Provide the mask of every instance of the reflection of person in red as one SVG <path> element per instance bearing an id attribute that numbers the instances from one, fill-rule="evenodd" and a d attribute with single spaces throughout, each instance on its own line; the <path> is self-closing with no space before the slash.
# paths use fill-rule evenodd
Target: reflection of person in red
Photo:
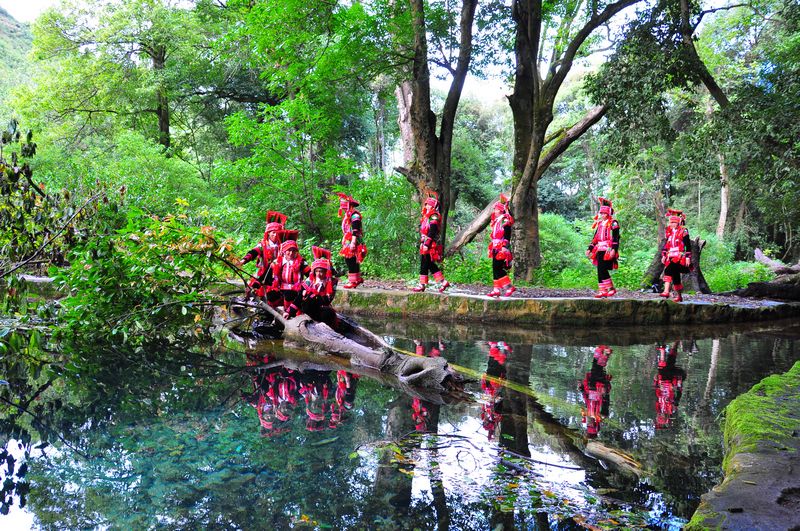
<path id="1" fill-rule="evenodd" d="M 503 341 L 498 342 L 489 342 L 489 355 L 486 372 L 481 379 L 481 387 L 486 396 L 486 400 L 482 406 L 481 415 L 482 425 L 487 431 L 487 437 L 491 440 L 502 418 L 502 397 L 500 393 L 503 387 L 501 380 L 505 379 L 506 373 L 506 361 L 513 349 Z"/>
<path id="2" fill-rule="evenodd" d="M 421 432 L 427 431 L 428 415 L 428 411 L 418 396 L 412 399 L 412 418 L 414 422 L 416 431 Z"/>
<path id="3" fill-rule="evenodd" d="M 689 273 L 692 267 L 691 243 L 688 231 L 685 227 L 685 214 L 679 210 L 670 209 L 668 213 L 669 223 L 665 230 L 665 242 L 662 252 L 662 262 L 665 267 L 663 275 L 664 289 L 660 296 L 666 298 L 670 296 L 670 286 L 675 292 L 675 296 L 672 300 L 679 302 L 683 302 L 682 293 L 683 287 L 681 279 L 681 274 Z"/>
<path id="4" fill-rule="evenodd" d="M 304 406 L 307 431 L 318 431 L 337 428 L 342 422 L 345 412 L 353 408 L 358 376 L 338 370 L 335 390 L 331 378 L 331 371 L 298 371 L 277 365 L 272 367 L 257 369 L 253 377 L 253 394 L 243 394 L 246 401 L 255 408 L 263 436 L 270 437 L 289 431 L 292 417 L 297 413 L 298 408 Z M 262 360 L 248 358 L 247 366 L 258 366 Z M 265 355 L 263 362 L 269 362 L 272 358 Z"/>
<path id="5" fill-rule="evenodd" d="M 345 412 L 353 409 L 359 375 L 348 373 L 340 369 L 337 373 L 337 380 L 334 403 L 331 403 L 329 429 L 335 429 L 340 425 Z"/>
<path id="6" fill-rule="evenodd" d="M 660 430 L 668 427 L 672 418 L 674 418 L 682 392 L 682 386 L 686 376 L 686 371 L 676 365 L 678 346 L 676 342 L 673 346 L 661 345 L 657 346 L 658 358 L 658 371 L 654 379 L 654 387 L 656 398 L 656 410 L 655 427 Z"/>
<path id="7" fill-rule="evenodd" d="M 606 373 L 606 368 L 612 349 L 605 345 L 599 345 L 594 352 L 594 357 L 590 371 L 586 373 L 584 378 L 579 387 L 582 393 L 586 408 L 582 410 L 582 422 L 586 430 L 587 437 L 592 438 L 597 437 L 603 419 L 607 417 L 609 413 L 611 382 L 612 376 Z"/>
<path id="8" fill-rule="evenodd" d="M 443 342 L 440 340 L 434 342 L 430 342 L 414 339 L 415 349 L 415 353 L 420 356 L 435 357 L 440 357 L 446 348 Z"/>
<path id="9" fill-rule="evenodd" d="M 305 410 L 307 418 L 306 423 L 306 429 L 309 431 L 321 431 L 325 429 L 326 412 L 330 402 L 330 390 L 331 384 L 329 371 L 308 371 L 303 373 L 303 377 L 298 391 L 305 403 Z"/>
<path id="10" fill-rule="evenodd" d="M 342 219 L 341 227 L 343 235 L 340 255 L 344 257 L 348 270 L 348 281 L 342 288 L 352 289 L 363 283 L 360 266 L 367 253 L 367 249 L 363 241 L 362 218 L 361 214 L 356 208 L 360 203 L 352 197 L 338 191 L 340 202 L 338 214 Z"/>

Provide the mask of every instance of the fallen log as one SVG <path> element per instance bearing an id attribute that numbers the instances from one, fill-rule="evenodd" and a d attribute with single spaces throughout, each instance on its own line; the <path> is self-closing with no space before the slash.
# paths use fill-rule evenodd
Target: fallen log
<path id="1" fill-rule="evenodd" d="M 268 305 L 262 302 L 245 304 L 267 313 L 272 316 L 279 325 L 285 344 L 324 356 L 348 359 L 352 366 L 372 369 L 385 374 L 393 375 L 404 386 L 428 389 L 440 392 L 449 392 L 461 389 L 463 385 L 463 377 L 452 369 L 443 358 L 416 357 L 401 353 L 395 350 L 378 336 L 346 317 L 339 314 L 340 331 L 333 330 L 325 323 L 317 322 L 305 315 L 287 319 Z"/>
<path id="2" fill-rule="evenodd" d="M 757 282 L 749 283 L 747 287 L 733 291 L 732 294 L 744 297 L 762 298 L 795 301 L 800 301 L 800 263 L 793 265 L 788 265 L 768 257 L 757 247 L 754 251 L 755 260 L 769 267 L 777 276 L 769 282 Z"/>
<path id="3" fill-rule="evenodd" d="M 756 248 L 754 251 L 754 256 L 755 260 L 769 267 L 771 271 L 777 275 L 791 275 L 800 273 L 800 263 L 793 265 L 788 265 L 778 260 L 772 259 L 766 256 L 760 248 Z"/>

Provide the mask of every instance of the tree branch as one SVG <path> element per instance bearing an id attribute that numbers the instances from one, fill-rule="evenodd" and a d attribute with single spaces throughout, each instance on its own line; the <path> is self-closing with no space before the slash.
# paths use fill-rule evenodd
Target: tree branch
<path id="1" fill-rule="evenodd" d="M 554 146 L 540 157 L 534 179 L 538 180 L 541 176 L 552 163 L 559 156 L 576 140 L 601 119 L 607 110 L 607 106 L 601 105 L 589 110 L 585 116 L 562 134 Z M 489 223 L 494 204 L 492 200 L 471 223 L 455 236 L 451 241 L 445 252 L 445 256 L 451 256 L 456 253 L 465 245 L 473 240 Z M 507 190 L 506 194 L 511 195 Z"/>

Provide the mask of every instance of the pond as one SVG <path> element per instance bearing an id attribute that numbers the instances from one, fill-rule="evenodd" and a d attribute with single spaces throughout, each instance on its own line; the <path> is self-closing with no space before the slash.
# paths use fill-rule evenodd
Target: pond
<path id="1" fill-rule="evenodd" d="M 798 326 L 784 323 L 743 328 L 623 329 L 506 329 L 496 326 L 427 326 L 364 320 L 368 326 L 402 351 L 445 358 L 469 379 L 465 396 L 411 395 L 348 366 L 309 363 L 268 340 L 254 353 L 232 343 L 213 345 L 207 353 L 181 357 L 106 350 L 71 353 L 70 361 L 56 370 L 35 337 L 11 334 L 4 338 L 0 392 L 0 478 L 3 482 L 2 529 L 156 528 L 298 529 L 569 529 L 591 524 L 606 529 L 629 524 L 676 530 L 690 518 L 702 495 L 721 479 L 722 442 L 720 416 L 728 402 L 767 375 L 787 371 L 800 356 Z M 586 454 L 629 455 L 641 465 L 640 476 L 608 460 L 602 462 Z"/>

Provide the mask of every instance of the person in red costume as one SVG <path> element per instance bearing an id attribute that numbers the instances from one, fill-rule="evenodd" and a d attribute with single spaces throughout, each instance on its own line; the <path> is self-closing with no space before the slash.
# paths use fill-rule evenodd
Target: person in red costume
<path id="1" fill-rule="evenodd" d="M 618 221 L 613 217 L 614 211 L 611 201 L 602 197 L 598 199 L 601 205 L 592 227 L 595 231 L 592 241 L 588 247 L 586 254 L 597 268 L 598 278 L 598 291 L 594 296 L 598 298 L 610 297 L 618 293 L 611 278 L 610 272 L 618 268 L 619 245 L 620 239 L 620 227 Z"/>
<path id="2" fill-rule="evenodd" d="M 360 203 L 350 196 L 339 192 L 340 204 L 338 214 L 342 219 L 341 229 L 343 233 L 342 248 L 339 254 L 344 257 L 348 270 L 348 282 L 342 286 L 346 289 L 353 289 L 364 282 L 360 269 L 360 265 L 367 254 L 367 248 L 363 241 L 362 213 L 355 209 Z"/>
<path id="3" fill-rule="evenodd" d="M 681 274 L 689 273 L 692 267 L 692 261 L 691 244 L 688 230 L 685 227 L 685 214 L 679 210 L 669 209 L 668 214 L 669 223 L 665 230 L 665 242 L 662 252 L 662 263 L 665 267 L 663 275 L 664 289 L 660 296 L 666 298 L 670 297 L 670 288 L 674 289 L 675 295 L 672 300 L 679 303 L 683 301 L 682 294 L 683 287 L 681 279 Z"/>
<path id="4" fill-rule="evenodd" d="M 435 281 L 439 283 L 439 292 L 444 292 L 450 285 L 437 263 L 441 261 L 443 256 L 443 249 L 441 244 L 437 241 L 440 233 L 441 223 L 441 215 L 439 211 L 439 203 L 437 194 L 433 193 L 426 198 L 423 206 L 420 227 L 420 233 L 421 237 L 419 250 L 420 258 L 420 269 L 419 284 L 411 290 L 417 292 L 425 291 L 429 280 L 429 274 L 432 273 Z"/>
<path id="5" fill-rule="evenodd" d="M 257 268 L 257 272 L 248 283 L 246 295 L 252 294 L 258 297 L 264 297 L 269 289 L 266 279 L 270 265 L 280 252 L 281 238 L 286 221 L 286 216 L 280 212 L 268 211 L 266 215 L 266 225 L 264 235 L 261 241 L 242 258 L 237 265 L 240 267 L 255 259 Z"/>
<path id="6" fill-rule="evenodd" d="M 516 289 L 513 285 L 508 274 L 513 257 L 509 248 L 512 228 L 514 220 L 510 213 L 508 206 L 508 198 L 501 192 L 499 200 L 494 204 L 490 225 L 490 242 L 488 248 L 488 256 L 492 260 L 493 280 L 493 288 L 488 296 L 495 297 L 503 296 L 510 297 Z"/>
<path id="7" fill-rule="evenodd" d="M 316 321 L 323 322 L 335 330 L 338 321 L 336 313 L 331 305 L 335 296 L 336 284 L 336 279 L 333 275 L 330 259 L 331 251 L 318 247 L 312 247 L 312 252 L 315 258 L 311 265 L 311 274 L 302 284 L 300 308 L 302 312 Z"/>
<path id="8" fill-rule="evenodd" d="M 597 438 L 602 421 L 609 415 L 609 408 L 611 384 L 612 377 L 605 372 L 608 359 L 612 352 L 611 348 L 605 345 L 599 345 L 594 352 L 594 357 L 590 371 L 586 373 L 584 378 L 579 387 L 582 393 L 586 407 L 582 412 L 582 423 L 586 430 L 587 438 Z"/>
<path id="9" fill-rule="evenodd" d="M 296 241 L 292 239 L 288 239 L 281 244 L 280 254 L 272 263 L 266 278 L 266 283 L 272 287 L 267 294 L 267 303 L 274 308 L 282 306 L 285 318 L 291 318 L 297 315 L 300 294 L 302 289 L 302 281 L 310 273 L 311 269 L 300 255 Z"/>
<path id="10" fill-rule="evenodd" d="M 656 409 L 655 426 L 658 430 L 667 428 L 674 417 L 682 394 L 682 386 L 686 376 L 686 371 L 676 365 L 677 360 L 678 344 L 672 346 L 662 345 L 657 346 L 658 360 L 658 371 L 654 379 L 654 389 L 656 397 Z"/>

